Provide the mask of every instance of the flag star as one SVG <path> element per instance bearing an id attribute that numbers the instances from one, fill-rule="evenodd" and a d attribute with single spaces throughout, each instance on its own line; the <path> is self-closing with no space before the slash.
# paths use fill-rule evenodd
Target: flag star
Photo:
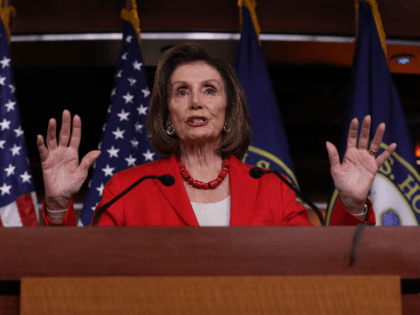
<path id="1" fill-rule="evenodd" d="M 107 167 L 102 169 L 102 171 L 105 173 L 104 176 L 112 176 L 113 174 L 113 172 L 115 168 L 111 168 L 108 163 L 106 166 Z"/>
<path id="2" fill-rule="evenodd" d="M 135 84 L 137 80 L 136 80 L 132 77 L 127 79 L 130 83 L 130 87 L 134 85 L 135 85 Z"/>
<path id="3" fill-rule="evenodd" d="M 99 194 L 99 196 L 102 196 L 102 192 L 104 188 L 104 186 L 102 182 L 100 186 L 95 189 L 98 190 Z"/>
<path id="4" fill-rule="evenodd" d="M 107 153 L 108 151 L 110 155 L 109 158 L 113 157 L 113 156 L 118 158 L 118 151 L 119 153 L 120 149 L 115 149 L 113 145 L 110 150 L 107 150 Z"/>
<path id="5" fill-rule="evenodd" d="M 3 60 L 0 60 L 0 63 L 2 67 L 3 70 L 5 67 L 9 67 L 10 66 L 9 62 L 10 64 L 11 59 L 10 59 L 5 56 L 4 55 Z"/>
<path id="6" fill-rule="evenodd" d="M 114 76 L 120 78 L 122 77 L 122 74 L 123 70 L 121 70 Z"/>
<path id="7" fill-rule="evenodd" d="M 14 85 L 9 85 L 9 89 L 10 88 L 12 93 L 13 93 L 17 90 L 16 89 Z"/>
<path id="8" fill-rule="evenodd" d="M 14 129 L 14 132 L 16 132 L 16 137 L 22 136 L 24 133 L 24 132 L 21 128 L 21 126 L 19 126 L 18 129 Z"/>
<path id="9" fill-rule="evenodd" d="M 16 103 L 17 102 L 12 102 L 9 98 L 9 102 L 5 104 L 6 109 L 7 107 L 7 112 L 11 111 L 9 110 L 13 110 L 15 109 L 14 106 Z"/>
<path id="10" fill-rule="evenodd" d="M 132 144 L 133 148 L 136 147 L 138 147 L 139 142 L 134 138 L 132 138 L 134 139 L 130 141 Z"/>
<path id="11" fill-rule="evenodd" d="M 2 196 L 7 193 L 8 194 L 10 194 L 10 190 L 12 186 L 11 185 L 9 186 L 7 186 L 5 182 L 1 188 L 0 186 L 1 194 Z"/>
<path id="12" fill-rule="evenodd" d="M 88 184 L 88 188 L 92 187 L 91 186 L 92 179 L 91 179 Z"/>
<path id="13" fill-rule="evenodd" d="M 6 119 L 3 119 L 3 122 L 0 123 L 0 125 L 2 129 L 1 129 L 2 131 L 6 129 L 10 129 L 9 128 L 11 121 L 7 121 Z"/>
<path id="14" fill-rule="evenodd" d="M 128 115 L 130 115 L 130 112 L 126 112 L 122 109 L 121 113 L 120 113 L 116 115 L 120 117 L 120 121 L 127 120 L 128 122 Z"/>
<path id="15" fill-rule="evenodd" d="M 106 129 L 106 124 L 107 126 L 106 122 L 103 126 L 102 130 L 105 131 Z"/>
<path id="16" fill-rule="evenodd" d="M 124 139 L 123 135 L 125 132 L 125 130 L 120 130 L 118 126 L 116 131 L 112 132 L 115 136 L 115 140 L 117 140 L 119 138 Z"/>
<path id="17" fill-rule="evenodd" d="M 4 140 L 0 140 L 0 148 L 3 149 L 4 149 L 4 145 L 6 141 Z"/>
<path id="18" fill-rule="evenodd" d="M 140 122 L 136 122 L 135 127 L 137 133 L 137 131 L 141 133 L 142 133 L 142 130 L 141 130 L 144 126 L 140 124 L 138 123 Z"/>
<path id="19" fill-rule="evenodd" d="M 141 90 L 144 94 L 144 98 L 148 97 L 150 94 L 150 92 L 147 86 L 146 88 Z"/>
<path id="20" fill-rule="evenodd" d="M 20 152 L 19 152 L 22 147 L 19 146 L 19 147 L 14 144 L 14 147 L 9 150 L 12 151 L 12 156 L 19 155 L 20 155 Z"/>
<path id="21" fill-rule="evenodd" d="M 111 104 L 108 108 L 107 112 L 110 113 L 111 113 L 111 110 L 112 106 Z"/>
<path id="22" fill-rule="evenodd" d="M 130 43 L 131 43 L 132 36 L 130 35 L 129 35 L 126 37 L 126 41 Z"/>
<path id="23" fill-rule="evenodd" d="M 0 85 L 3 85 L 4 87 L 5 83 L 6 77 L 1 77 L 0 75 Z"/>
<path id="24" fill-rule="evenodd" d="M 102 141 L 100 141 L 98 145 L 98 150 L 100 150 L 102 145 Z"/>
<path id="25" fill-rule="evenodd" d="M 133 99 L 134 95 L 129 94 L 129 92 L 127 92 L 127 95 L 123 95 L 122 97 L 124 98 L 125 102 L 125 104 L 129 103 L 133 103 Z"/>
<path id="26" fill-rule="evenodd" d="M 144 63 L 139 63 L 136 59 L 135 62 L 132 64 L 134 69 L 137 70 L 141 71 L 141 67 L 143 64 Z"/>
<path id="27" fill-rule="evenodd" d="M 9 167 L 4 169 L 7 173 L 7 177 L 11 176 L 9 175 L 14 175 L 14 171 L 16 167 L 11 165 L 10 163 L 9 166 Z"/>
<path id="28" fill-rule="evenodd" d="M 117 88 L 116 87 L 112 89 L 111 96 L 111 100 L 115 94 L 116 96 L 116 92 Z"/>
<path id="29" fill-rule="evenodd" d="M 93 207 L 90 208 L 92 209 L 90 210 L 95 211 L 96 207 L 98 204 L 97 202 L 96 205 Z"/>
<path id="30" fill-rule="evenodd" d="M 97 160 L 96 160 L 93 165 L 93 169 L 95 169 L 96 168 Z"/>
<path id="31" fill-rule="evenodd" d="M 148 107 L 144 107 L 143 104 L 140 104 L 140 107 L 136 108 L 138 110 L 138 114 L 140 115 L 145 114 L 143 115 L 147 115 L 147 111 Z"/>
<path id="32" fill-rule="evenodd" d="M 27 173 L 29 172 L 25 171 L 25 173 L 19 176 L 22 178 L 22 182 L 24 183 L 26 182 L 31 183 L 30 180 L 30 179 L 32 176 Z"/>
<path id="33" fill-rule="evenodd" d="M 128 52 L 124 53 L 121 57 L 121 59 L 126 60 L 127 58 Z"/>
<path id="34" fill-rule="evenodd" d="M 136 158 L 133 158 L 131 154 L 129 154 L 131 155 L 127 158 L 124 159 L 128 162 L 128 166 L 136 166 L 135 164 Z"/>
<path id="35" fill-rule="evenodd" d="M 149 161 L 154 161 L 154 158 L 153 157 L 155 153 L 150 152 L 149 148 L 146 153 L 143 153 L 144 157 L 145 157 L 145 161 L 151 160 Z"/>

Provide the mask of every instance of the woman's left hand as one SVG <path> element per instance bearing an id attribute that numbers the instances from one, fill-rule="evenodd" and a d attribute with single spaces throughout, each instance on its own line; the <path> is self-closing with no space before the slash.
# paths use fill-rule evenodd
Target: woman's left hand
<path id="1" fill-rule="evenodd" d="M 363 212 L 367 196 L 377 172 L 382 165 L 390 156 L 394 151 L 397 145 L 393 143 L 381 154 L 377 158 L 375 152 L 379 151 L 382 140 L 385 130 L 385 124 L 381 123 L 378 127 L 373 140 L 368 151 L 369 141 L 369 133 L 371 122 L 371 118 L 368 114 L 363 121 L 358 145 L 357 147 L 358 129 L 359 124 L 356 117 L 351 121 L 350 125 L 346 151 L 343 159 L 343 163 L 340 163 L 338 151 L 332 143 L 328 142 L 326 144 L 331 166 L 331 173 L 335 186 L 338 191 L 342 204 L 349 212 L 358 214 Z"/>

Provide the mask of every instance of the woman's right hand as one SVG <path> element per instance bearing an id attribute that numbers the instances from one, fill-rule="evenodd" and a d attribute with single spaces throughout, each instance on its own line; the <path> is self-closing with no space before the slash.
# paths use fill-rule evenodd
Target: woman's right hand
<path id="1" fill-rule="evenodd" d="M 46 148 L 42 135 L 37 135 L 37 144 L 40 154 L 45 190 L 45 198 L 46 204 L 49 210 L 56 210 L 67 209 L 70 202 L 73 197 L 79 190 L 87 176 L 89 168 L 100 155 L 100 151 L 96 150 L 90 151 L 82 160 L 79 165 L 79 159 L 78 152 L 81 136 L 81 120 L 79 116 L 75 115 L 73 121 L 72 131 L 70 134 L 71 120 L 71 115 L 68 110 L 64 110 L 62 116 L 62 123 L 58 143 L 56 137 L 56 129 L 57 125 L 55 119 L 50 119 L 48 126 L 46 142 Z"/>

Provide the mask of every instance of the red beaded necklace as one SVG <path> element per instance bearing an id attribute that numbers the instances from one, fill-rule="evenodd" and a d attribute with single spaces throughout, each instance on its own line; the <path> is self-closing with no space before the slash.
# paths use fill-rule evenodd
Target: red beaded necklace
<path id="1" fill-rule="evenodd" d="M 220 185 L 228 173 L 229 171 L 229 160 L 225 158 L 222 162 L 222 169 L 217 178 L 207 183 L 204 183 L 201 181 L 196 180 L 191 177 L 182 161 L 177 157 L 177 161 L 181 175 L 190 184 L 194 187 L 200 189 L 213 189 Z"/>

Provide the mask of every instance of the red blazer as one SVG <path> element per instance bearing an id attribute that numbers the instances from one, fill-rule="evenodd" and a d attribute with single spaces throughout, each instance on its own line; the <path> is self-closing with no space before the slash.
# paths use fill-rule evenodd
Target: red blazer
<path id="1" fill-rule="evenodd" d="M 169 174 L 175 177 L 175 184 L 169 187 L 162 185 L 158 180 L 150 179 L 143 182 L 112 205 L 106 212 L 101 215 L 98 225 L 107 226 L 199 226 L 187 194 L 174 155 L 168 159 L 163 159 L 125 170 L 114 175 L 105 187 L 102 194 L 103 200 L 97 205 L 96 210 L 139 179 L 144 176 Z M 254 179 L 249 176 L 249 170 L 253 167 L 240 162 L 235 156 L 231 156 L 229 171 L 231 198 L 230 226 L 306 226 L 311 225 L 306 208 L 296 202 L 296 198 L 293 191 L 273 174 L 268 174 L 259 179 Z M 340 201 L 338 201 L 330 221 L 330 225 L 354 225 L 365 222 L 366 223 L 375 224 L 375 216 L 371 205 L 366 221 L 362 221 L 343 208 Z M 73 203 L 71 203 L 62 224 L 67 225 L 76 225 Z M 53 225 L 45 215 L 45 208 L 43 207 L 44 219 L 47 225 Z"/>

